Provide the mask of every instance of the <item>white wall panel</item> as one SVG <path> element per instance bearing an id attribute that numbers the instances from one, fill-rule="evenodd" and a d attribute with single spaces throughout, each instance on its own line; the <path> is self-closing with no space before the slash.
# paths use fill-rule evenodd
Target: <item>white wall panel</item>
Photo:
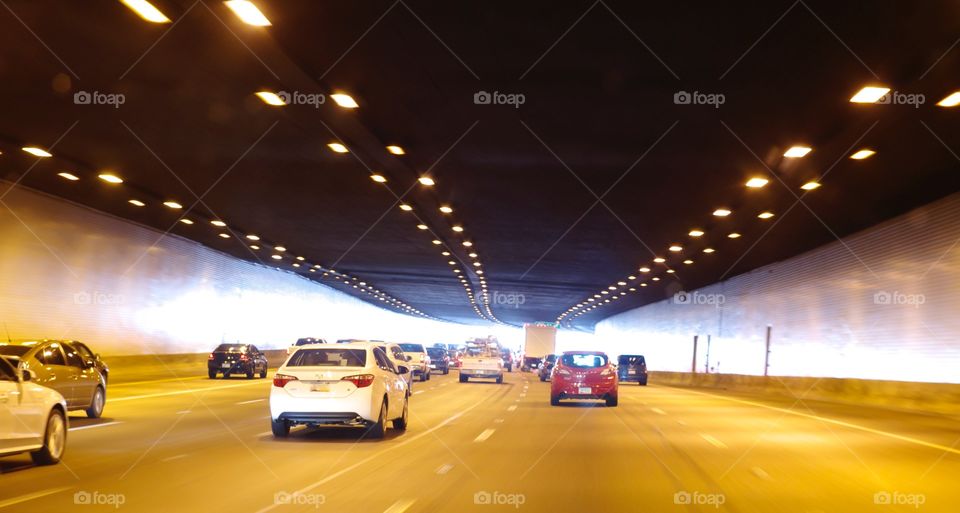
<path id="1" fill-rule="evenodd" d="M 699 370 L 704 371 L 705 338 L 712 337 L 710 363 L 723 373 L 763 374 L 766 326 L 772 326 L 770 375 L 845 377 L 960 383 L 960 195 L 955 195 L 813 251 L 695 291 L 701 294 L 721 294 L 725 301 L 720 309 L 706 305 L 677 304 L 670 299 L 618 314 L 599 323 L 596 332 L 606 346 L 613 344 L 620 350 L 646 352 L 652 370 L 690 371 L 693 335 L 700 335 Z"/>
<path id="2" fill-rule="evenodd" d="M 186 239 L 168 235 L 23 188 L 16 188 L 0 203 L 0 323 L 4 323 L 13 338 L 71 338 L 83 340 L 104 354 L 170 353 L 207 351 L 222 340 L 253 343 L 266 347 L 284 347 L 299 337 L 362 338 L 432 342 L 456 342 L 496 332 L 502 339 L 522 337 L 522 331 L 468 326 L 418 319 L 388 311 L 293 274 L 239 260 Z"/>

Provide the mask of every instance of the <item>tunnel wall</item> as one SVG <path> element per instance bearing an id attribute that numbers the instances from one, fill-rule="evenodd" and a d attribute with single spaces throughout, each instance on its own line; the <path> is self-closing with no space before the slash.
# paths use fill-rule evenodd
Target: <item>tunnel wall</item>
<path id="1" fill-rule="evenodd" d="M 239 341 L 269 348 L 284 348 L 299 337 L 366 338 L 421 342 L 459 342 L 470 336 L 488 335 L 491 329 L 414 318 L 376 307 L 334 289 L 275 268 L 243 261 L 189 240 L 126 221 L 18 186 L 3 198 L 0 208 L 0 318 L 11 338 L 67 338 L 85 341 L 96 350 L 105 354 L 187 353 L 208 351 L 222 341 Z"/>
<path id="2" fill-rule="evenodd" d="M 767 326 L 771 333 L 769 375 L 851 378 L 927 382 L 960 383 L 960 195 L 953 195 L 866 230 L 785 261 L 775 263 L 692 292 L 618 314 L 598 323 L 596 333 L 604 345 L 621 352 L 645 353 L 651 370 L 691 372 L 694 338 L 697 334 L 697 371 L 758 375 L 764 374 Z"/>

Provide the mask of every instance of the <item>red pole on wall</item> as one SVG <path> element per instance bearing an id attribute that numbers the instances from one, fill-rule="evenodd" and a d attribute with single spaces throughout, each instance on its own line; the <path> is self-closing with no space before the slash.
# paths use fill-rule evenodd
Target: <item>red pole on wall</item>
<path id="1" fill-rule="evenodd" d="M 695 335 L 693 341 L 693 345 L 692 368 L 692 373 L 696 373 L 697 361 L 697 353 L 698 335 Z"/>

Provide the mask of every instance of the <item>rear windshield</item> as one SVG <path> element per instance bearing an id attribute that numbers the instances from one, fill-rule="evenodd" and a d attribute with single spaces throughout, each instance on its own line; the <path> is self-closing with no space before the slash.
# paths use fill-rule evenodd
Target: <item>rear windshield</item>
<path id="1" fill-rule="evenodd" d="M 424 348 L 422 344 L 402 343 L 404 344 L 399 344 L 401 348 L 404 352 L 414 352 L 412 353 L 420 352 L 424 352 Z"/>
<path id="2" fill-rule="evenodd" d="M 21 357 L 32 348 L 31 346 L 9 345 L 0 345 L 0 355 L 3 355 Z"/>
<path id="3" fill-rule="evenodd" d="M 308 338 L 301 338 L 296 341 L 294 345 L 297 346 L 307 345 L 312 344 L 325 343 L 324 339 Z"/>
<path id="4" fill-rule="evenodd" d="M 618 365 L 638 365 L 645 364 L 644 356 L 640 355 L 621 355 L 618 359 Z"/>
<path id="5" fill-rule="evenodd" d="M 240 344 L 221 344 L 215 350 L 215 352 L 243 353 L 247 352 L 247 346 Z"/>
<path id="6" fill-rule="evenodd" d="M 568 354 L 561 357 L 562 364 L 567 367 L 586 368 L 595 368 L 605 366 L 608 362 L 606 355 L 586 354 Z"/>
<path id="7" fill-rule="evenodd" d="M 323 348 L 321 349 L 301 349 L 295 352 L 286 365 L 289 367 L 312 366 L 329 367 L 364 367 L 366 364 L 366 357 L 367 351 L 364 349 L 351 349 Z"/>
<path id="8" fill-rule="evenodd" d="M 441 358 L 447 354 L 445 350 L 442 349 L 438 349 L 432 348 L 427 350 L 428 355 L 432 357 L 439 357 Z"/>
<path id="9" fill-rule="evenodd" d="M 548 355 L 547 355 L 545 359 L 548 362 L 553 362 L 557 359 L 556 355 L 552 354 Z"/>

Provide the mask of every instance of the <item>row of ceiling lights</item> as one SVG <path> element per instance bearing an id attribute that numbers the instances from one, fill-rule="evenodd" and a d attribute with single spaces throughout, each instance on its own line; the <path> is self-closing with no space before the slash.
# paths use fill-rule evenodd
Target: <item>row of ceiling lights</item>
<path id="1" fill-rule="evenodd" d="M 631 275 L 624 280 L 620 280 L 579 303 L 569 308 L 557 317 L 557 321 L 569 325 L 575 319 L 621 298 L 637 290 L 636 286 L 647 287 L 648 283 L 644 281 L 637 282 L 637 276 Z M 875 103 L 889 93 L 890 88 L 869 86 L 863 88 L 849 100 L 853 103 Z M 803 158 L 812 151 L 811 147 L 803 145 L 791 146 L 783 155 L 784 158 Z M 751 189 L 759 189 L 765 187 L 770 181 L 765 177 L 752 177 L 745 182 L 744 186 Z M 960 105 L 960 91 L 951 94 L 936 105 L 944 107 L 952 107 Z M 848 156 L 853 160 L 864 160 L 875 155 L 876 151 L 869 148 L 862 148 Z M 814 191 L 822 186 L 819 180 L 808 180 L 799 187 L 805 191 Z M 713 211 L 712 215 L 721 218 L 729 217 L 733 212 L 729 208 L 719 207 Z M 665 273 L 675 275 L 675 270 L 666 265 L 666 259 L 658 255 L 652 262 L 665 265 Z M 765 210 L 758 213 L 756 217 L 762 220 L 767 220 L 776 216 L 773 212 Z M 688 232 L 688 237 L 699 238 L 706 234 L 702 229 L 694 228 Z M 672 253 L 680 253 L 685 250 L 679 242 L 669 245 L 668 251 Z M 741 237 L 740 232 L 732 231 L 725 236 L 729 239 L 737 239 Z M 651 268 L 643 264 L 639 269 L 640 273 L 646 274 L 651 272 Z M 707 247 L 701 251 L 706 254 L 715 253 L 715 248 Z M 688 258 L 683 260 L 683 264 L 692 265 L 694 261 Z M 653 276 L 650 281 L 661 281 L 661 277 Z"/>

